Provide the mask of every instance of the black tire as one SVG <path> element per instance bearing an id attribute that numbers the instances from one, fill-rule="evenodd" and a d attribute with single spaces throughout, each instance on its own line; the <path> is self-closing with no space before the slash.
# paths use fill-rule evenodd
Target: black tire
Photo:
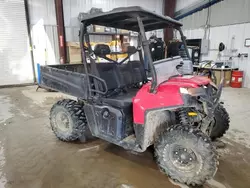
<path id="1" fill-rule="evenodd" d="M 230 120 L 229 115 L 224 107 L 220 104 L 218 104 L 217 108 L 215 110 L 214 115 L 215 119 L 215 123 L 210 135 L 211 139 L 214 140 L 223 136 L 229 128 Z"/>
<path id="2" fill-rule="evenodd" d="M 87 125 L 87 121 L 83 109 L 83 105 L 80 104 L 76 101 L 67 99 L 63 99 L 54 104 L 50 112 L 50 123 L 53 131 L 57 138 L 63 141 L 74 141 L 80 138 L 83 140 L 92 136 Z"/>
<path id="3" fill-rule="evenodd" d="M 155 144 L 155 154 L 158 165 L 162 172 L 164 173 L 174 180 L 185 184 L 194 186 L 197 185 L 202 185 L 207 180 L 212 178 L 215 174 L 217 170 L 217 164 L 218 164 L 216 151 L 209 137 L 199 130 L 188 126 L 178 125 L 173 125 L 166 130 L 158 139 Z M 178 148 L 178 150 L 175 149 Z"/>

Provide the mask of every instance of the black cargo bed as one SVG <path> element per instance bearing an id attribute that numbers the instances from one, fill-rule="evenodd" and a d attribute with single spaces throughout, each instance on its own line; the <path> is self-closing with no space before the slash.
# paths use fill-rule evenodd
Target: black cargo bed
<path id="1" fill-rule="evenodd" d="M 41 82 L 39 85 L 42 87 L 48 88 L 54 90 L 67 94 L 77 97 L 85 99 L 87 96 L 88 89 L 87 86 L 87 77 L 84 70 L 84 65 L 82 64 L 73 64 L 71 65 L 61 65 L 41 66 L 40 69 Z"/>

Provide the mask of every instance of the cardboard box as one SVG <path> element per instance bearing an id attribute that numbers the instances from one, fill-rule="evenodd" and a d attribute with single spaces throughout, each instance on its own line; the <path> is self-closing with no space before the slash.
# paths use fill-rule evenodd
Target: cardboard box
<path id="1" fill-rule="evenodd" d="M 231 82 L 231 75 L 232 71 L 224 71 L 225 75 L 224 73 L 224 87 L 229 87 Z"/>
<path id="2" fill-rule="evenodd" d="M 129 31 L 124 29 L 122 29 L 121 28 L 120 33 L 125 33 L 125 34 L 129 33 Z"/>
<path id="3" fill-rule="evenodd" d="M 67 45 L 67 61 L 71 64 L 76 64 L 81 63 L 81 54 L 80 43 L 78 42 L 67 42 L 66 47 Z"/>
<path id="4" fill-rule="evenodd" d="M 123 43 L 122 46 L 122 52 L 127 52 L 127 47 L 130 46 L 130 43 Z"/>
<path id="5" fill-rule="evenodd" d="M 66 43 L 67 49 L 67 62 L 70 64 L 78 64 L 82 63 L 81 56 L 81 52 L 80 43 L 78 42 L 68 42 Z M 90 44 L 93 50 L 96 43 L 92 42 L 91 42 L 90 43 Z M 86 42 L 84 45 L 87 46 Z"/>
<path id="6" fill-rule="evenodd" d="M 94 25 L 94 32 L 105 32 L 105 27 L 104 26 Z"/>
<path id="7" fill-rule="evenodd" d="M 231 72 L 233 71 L 229 70 L 215 70 L 214 72 L 217 79 L 217 86 L 219 85 L 221 80 L 223 77 L 224 75 L 224 81 L 223 85 L 224 87 L 228 87 L 230 86 L 231 78 Z"/>

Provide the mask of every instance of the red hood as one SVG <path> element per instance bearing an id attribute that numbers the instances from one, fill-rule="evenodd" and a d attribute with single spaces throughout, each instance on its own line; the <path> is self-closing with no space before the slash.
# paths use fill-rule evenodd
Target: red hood
<path id="1" fill-rule="evenodd" d="M 165 83 L 163 84 L 166 85 L 164 84 L 175 85 L 182 87 L 199 87 L 201 85 L 206 85 L 210 83 L 211 81 L 207 77 L 201 76 L 195 76 L 190 75 L 186 76 L 180 76 L 171 78 Z"/>

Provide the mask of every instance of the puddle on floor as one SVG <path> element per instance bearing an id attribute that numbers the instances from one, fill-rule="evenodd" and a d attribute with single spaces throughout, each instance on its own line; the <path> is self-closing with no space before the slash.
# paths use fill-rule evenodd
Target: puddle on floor
<path id="1" fill-rule="evenodd" d="M 11 114 L 8 110 L 3 112 L 5 121 L 11 122 L 0 131 L 0 140 L 1 144 L 0 151 L 0 188 L 5 184 L 5 188 L 44 188 L 55 187 L 66 188 L 70 187 L 79 188 L 119 188 L 122 186 L 126 188 L 151 188 L 155 187 L 164 188 L 176 188 L 178 187 L 187 188 L 183 185 L 175 185 L 170 182 L 168 178 L 159 171 L 157 166 L 154 162 L 152 148 L 143 153 L 138 153 L 127 151 L 119 147 L 101 140 L 94 140 L 85 144 L 81 143 L 67 143 L 57 140 L 50 129 L 48 117 L 44 112 L 49 112 L 51 105 L 57 100 L 47 100 L 45 105 L 37 105 L 22 95 L 21 88 L 16 89 L 12 89 L 9 96 L 5 93 L 2 103 L 8 106 L 4 109 L 12 108 L 11 103 L 14 109 L 27 109 L 24 116 L 17 110 Z M 226 148 L 219 150 L 220 158 L 220 163 L 218 171 L 214 179 L 207 182 L 202 188 L 246 188 L 250 187 L 250 155 L 250 150 L 242 145 L 225 138 Z M 18 102 L 14 101 L 18 98 Z"/>
<path id="2" fill-rule="evenodd" d="M 10 97 L 9 97 L 5 95 L 0 95 L 0 124 L 5 122 L 8 119 L 14 116 L 14 115 L 11 111 L 11 109 L 13 106 L 11 103 Z M 0 128 L 1 130 L 1 126 Z"/>
<path id="3" fill-rule="evenodd" d="M 4 148 L 4 147 L 0 141 L 0 188 L 4 188 L 7 181 L 5 175 L 4 171 L 3 173 L 3 168 L 5 164 Z"/>

